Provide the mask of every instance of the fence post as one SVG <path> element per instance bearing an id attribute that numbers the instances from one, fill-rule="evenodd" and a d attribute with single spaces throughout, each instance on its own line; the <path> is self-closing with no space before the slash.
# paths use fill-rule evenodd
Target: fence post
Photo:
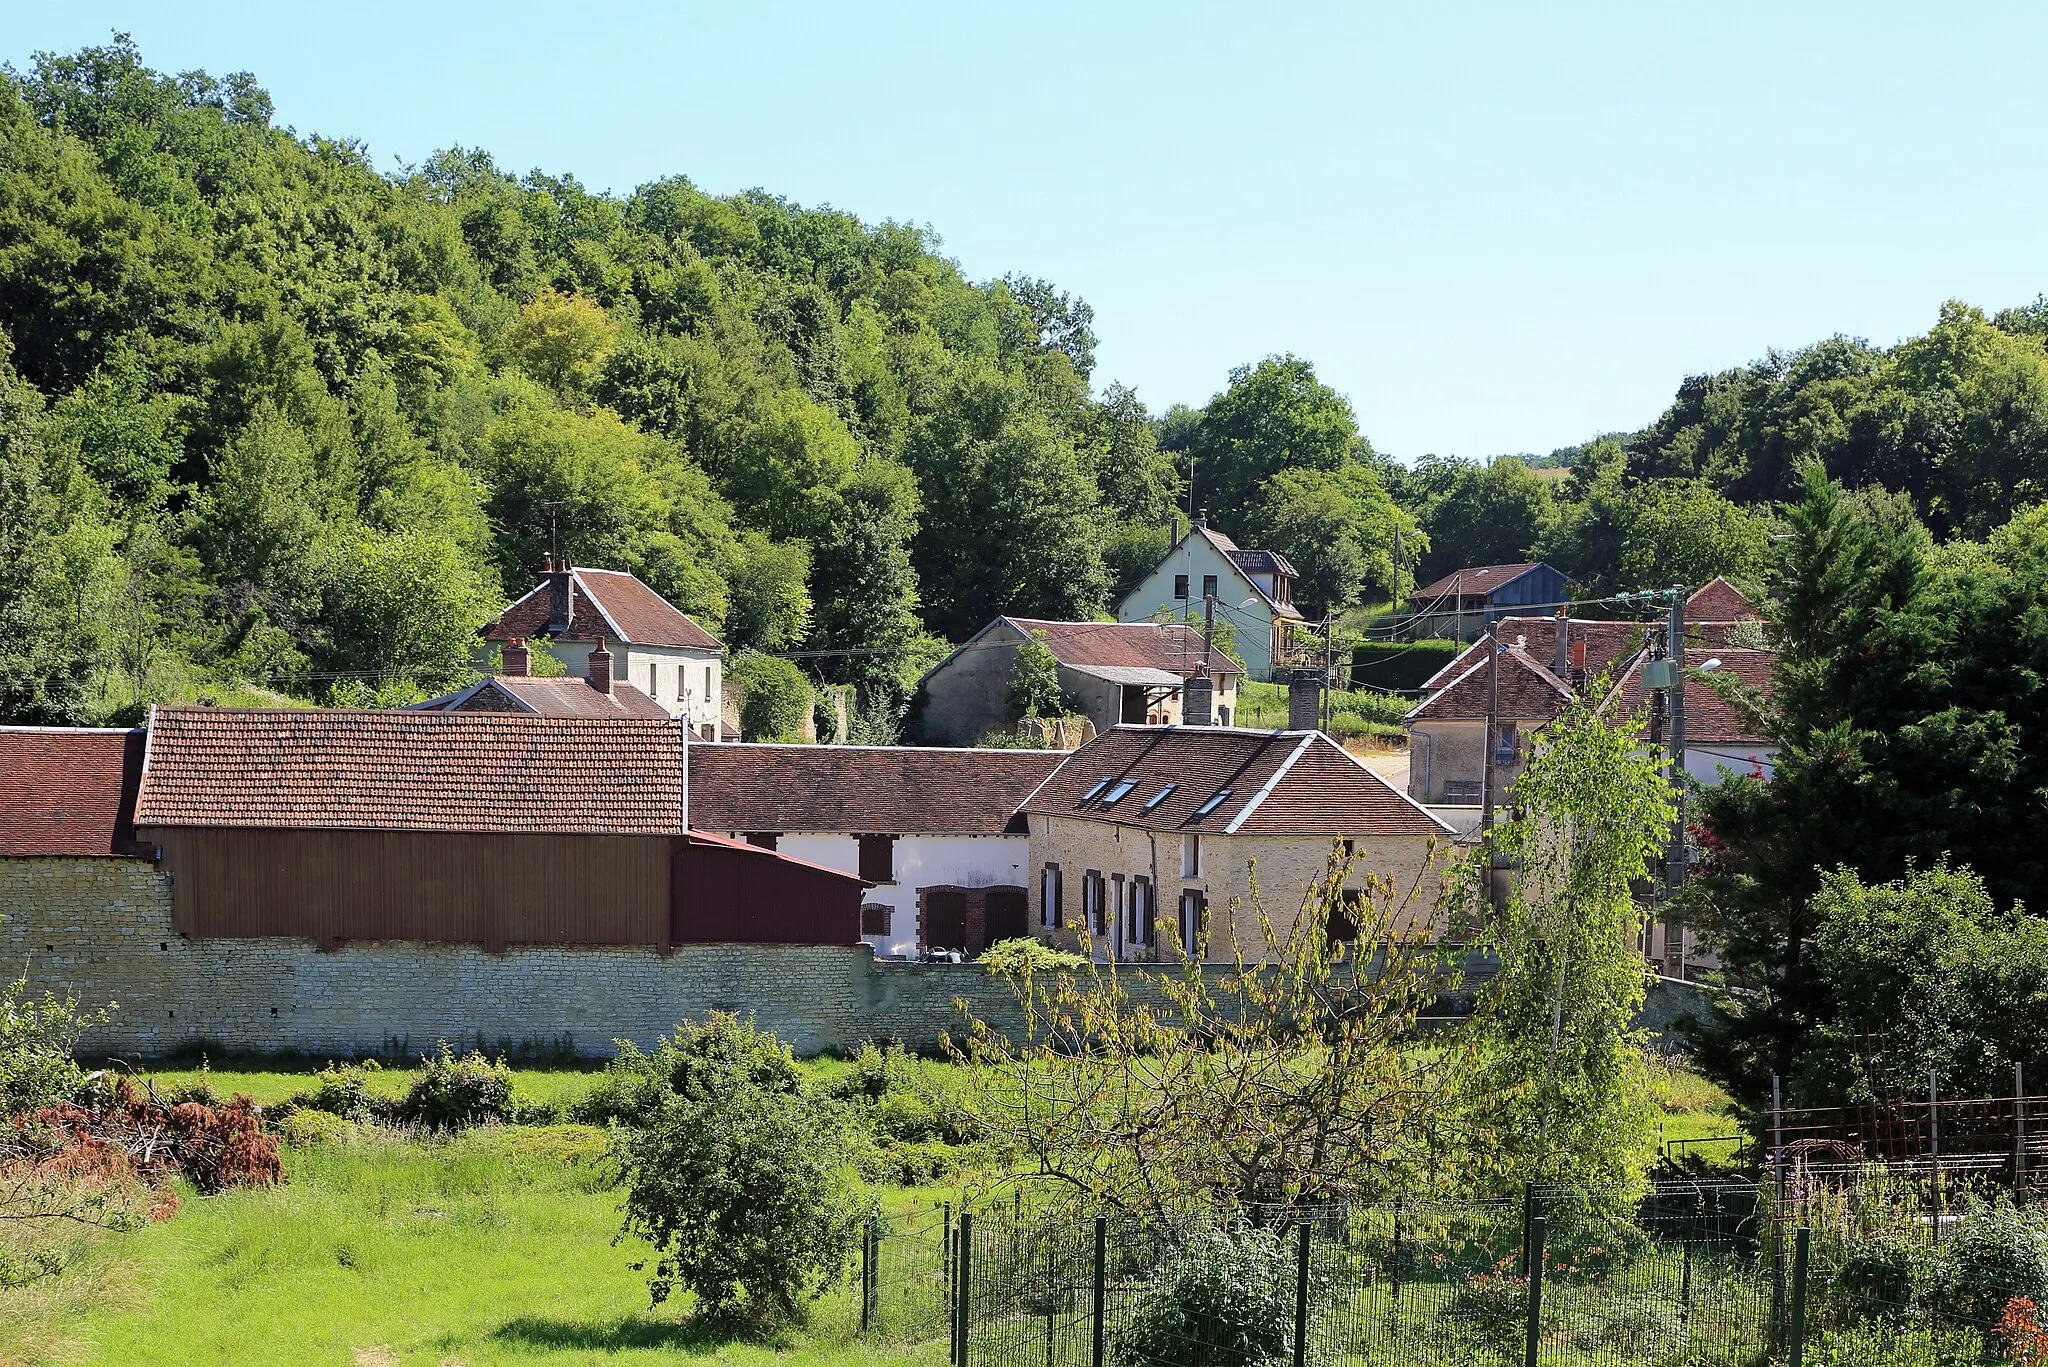
<path id="1" fill-rule="evenodd" d="M 2023 1203 L 2025 1198 L 2026 1128 L 2026 1096 L 2024 1088 L 2023 1064 L 2016 1062 L 2013 1067 L 2014 1080 L 2015 1128 L 2015 1205 Z"/>
<path id="2" fill-rule="evenodd" d="M 1797 1230 L 1793 1272 L 1789 1359 L 1790 1367 L 1803 1367 L 1807 1280 L 1808 1274 L 1810 1229 L 1804 1225 Z"/>
<path id="3" fill-rule="evenodd" d="M 1105 1367 L 1105 1335 L 1107 1226 L 1106 1217 L 1098 1215 L 1094 1223 L 1092 1342 L 1091 1367 Z"/>
<path id="4" fill-rule="evenodd" d="M 1541 1332 L 1541 1300 L 1544 1271 L 1543 1245 L 1546 1221 L 1543 1216 L 1537 1215 L 1531 1218 L 1528 1248 L 1526 1253 L 1528 1269 L 1528 1294 L 1524 1361 L 1525 1367 L 1537 1367 Z"/>
<path id="5" fill-rule="evenodd" d="M 972 1244 L 972 1215 L 964 1209 L 960 1214 L 958 1224 L 959 1247 L 956 1260 L 955 1367 L 969 1367 L 969 1332 L 970 1328 L 969 1301 L 971 1282 Z"/>
<path id="6" fill-rule="evenodd" d="M 1391 1265 L 1393 1314 L 1398 1317 L 1401 1288 L 1402 1253 L 1401 1242 L 1401 1198 L 1395 1197 L 1393 1204 L 1393 1229 Z"/>
<path id="7" fill-rule="evenodd" d="M 864 1228 L 862 1241 L 861 1304 L 860 1327 L 863 1334 L 870 1330 L 876 1275 L 876 1256 L 878 1249 L 877 1219 L 872 1216 Z"/>
<path id="8" fill-rule="evenodd" d="M 1536 1207 L 1535 1182 L 1526 1182 L 1522 1215 L 1521 1243 L 1518 1253 L 1518 1275 L 1529 1276 L 1529 1243 Z"/>
<path id="9" fill-rule="evenodd" d="M 1929 1070 L 1929 1110 L 1931 1154 L 1933 1169 L 1931 1185 L 1931 1203 L 1933 1212 L 1932 1231 L 1932 1244 L 1938 1248 L 1941 1241 L 1941 1199 L 1942 1195 L 1937 1077 L 1935 1071 Z"/>
<path id="10" fill-rule="evenodd" d="M 1305 1367 L 1307 1359 L 1308 1308 L 1309 1300 L 1311 1245 L 1313 1229 L 1312 1221 L 1303 1219 L 1298 1228 L 1298 1238 L 1295 1319 L 1295 1340 L 1293 1350 L 1294 1367 Z"/>

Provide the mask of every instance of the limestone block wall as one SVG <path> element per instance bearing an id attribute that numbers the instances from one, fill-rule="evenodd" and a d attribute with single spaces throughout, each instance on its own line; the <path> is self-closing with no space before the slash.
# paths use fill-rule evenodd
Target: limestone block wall
<path id="1" fill-rule="evenodd" d="M 497 1049 L 536 1045 L 604 1057 L 620 1037 L 647 1047 L 678 1024 L 717 1009 L 745 1013 L 806 1055 L 885 1038 L 928 1049 L 963 1025 L 958 998 L 997 1028 L 1021 1033 L 1024 1017 L 1009 987 L 977 966 L 878 961 L 868 946 L 698 945 L 663 954 L 650 949 L 515 946 L 494 955 L 474 946 L 417 942 L 349 942 L 328 953 L 309 940 L 185 938 L 173 929 L 169 879 L 153 865 L 136 859 L 0 859 L 0 962 L 10 977 L 25 971 L 32 991 L 74 996 L 84 1006 L 118 1005 L 113 1018 L 82 1041 L 88 1053 L 157 1057 L 187 1045 L 333 1056 L 417 1054 L 441 1041 Z"/>

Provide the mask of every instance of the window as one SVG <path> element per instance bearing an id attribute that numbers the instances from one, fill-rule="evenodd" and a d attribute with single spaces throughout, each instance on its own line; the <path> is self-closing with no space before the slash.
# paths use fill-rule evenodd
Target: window
<path id="1" fill-rule="evenodd" d="M 1104 876 L 1097 870 L 1089 870 L 1084 874 L 1083 893 L 1083 913 L 1085 926 L 1094 936 L 1104 936 L 1107 932 Z"/>
<path id="2" fill-rule="evenodd" d="M 1205 600 L 1217 597 L 1218 579 L 1216 575 L 1203 575 L 1202 580 L 1202 590 Z"/>
<path id="3" fill-rule="evenodd" d="M 1136 786 L 1135 781 L 1124 780 L 1118 782 L 1102 797 L 1102 806 L 1111 805 L 1128 795 Z"/>
<path id="4" fill-rule="evenodd" d="M 1112 779 L 1103 779 L 1094 784 L 1084 795 L 1080 802 L 1086 803 L 1101 795 L 1111 785 Z"/>
<path id="5" fill-rule="evenodd" d="M 747 832 L 744 838 L 748 844 L 764 850 L 773 851 L 777 850 L 779 843 L 779 832 Z"/>
<path id="6" fill-rule="evenodd" d="M 1198 878 L 1202 876 L 1201 852 L 1201 839 L 1199 833 L 1190 832 L 1183 835 L 1182 846 L 1182 865 L 1181 876 L 1185 878 Z"/>
<path id="7" fill-rule="evenodd" d="M 1331 946 L 1357 943 L 1359 922 L 1364 911 L 1364 892 L 1345 888 L 1340 893 L 1336 902 L 1329 907 L 1326 925 L 1327 941 Z"/>
<path id="8" fill-rule="evenodd" d="M 892 909 L 888 904 L 870 902 L 862 905 L 861 912 L 861 931 L 863 935 L 887 936 L 890 932 Z"/>
<path id="9" fill-rule="evenodd" d="M 1204 929 L 1206 906 L 1205 894 L 1195 890 L 1186 890 L 1181 895 L 1179 906 L 1177 929 L 1183 952 L 1190 957 L 1197 957 L 1205 947 L 1200 943 Z"/>
<path id="10" fill-rule="evenodd" d="M 1512 723 L 1507 723 L 1498 735 L 1495 757 L 1495 764 L 1505 766 L 1512 766 L 1518 762 L 1520 746 L 1520 739 L 1517 727 Z"/>
<path id="11" fill-rule="evenodd" d="M 1143 946 L 1154 946 L 1157 942 L 1156 911 L 1156 890 L 1145 876 L 1137 876 L 1132 883 L 1130 897 L 1131 935 L 1132 943 Z"/>
<path id="12" fill-rule="evenodd" d="M 1145 802 L 1141 811 L 1148 814 L 1156 808 L 1177 789 L 1178 784 L 1167 784 Z"/>
<path id="13" fill-rule="evenodd" d="M 1174 577 L 1174 597 L 1178 600 L 1186 600 L 1189 596 L 1189 576 L 1185 574 L 1179 574 Z"/>
<path id="14" fill-rule="evenodd" d="M 1041 891 L 1041 926 L 1048 928 L 1056 928 L 1063 925 L 1063 893 L 1061 869 L 1057 863 L 1047 863 L 1042 870 Z"/>
<path id="15" fill-rule="evenodd" d="M 858 839 L 858 876 L 870 882 L 884 884 L 894 883 L 893 847 L 896 837 L 892 835 L 859 835 Z"/>
<path id="16" fill-rule="evenodd" d="M 1225 789 L 1217 793 L 1205 802 L 1198 810 L 1195 815 L 1197 819 L 1203 819 L 1215 812 L 1220 806 L 1232 796 L 1232 790 Z"/>

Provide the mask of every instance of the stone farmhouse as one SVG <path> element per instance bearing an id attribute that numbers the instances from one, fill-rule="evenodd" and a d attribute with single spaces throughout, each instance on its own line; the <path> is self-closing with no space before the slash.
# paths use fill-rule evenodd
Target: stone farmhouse
<path id="1" fill-rule="evenodd" d="M 526 673 L 524 644 L 531 640 L 547 640 L 569 675 L 590 679 L 603 693 L 623 684 L 656 701 L 670 717 L 686 717 L 694 734 L 705 740 L 720 740 L 724 718 L 722 643 L 635 576 L 626 572 L 558 564 L 547 561 L 540 582 L 479 632 L 485 643 L 513 653 L 505 658 L 501 672 L 514 678 Z M 531 700 L 539 695 L 530 689 L 518 696 Z M 475 699 L 449 705 L 466 709 Z"/>
<path id="2" fill-rule="evenodd" d="M 869 883 L 861 908 L 861 938 L 879 954 L 908 957 L 925 950 L 956 950 L 971 958 L 998 940 L 1028 935 L 1029 843 L 1016 809 L 1057 769 L 1064 755 L 1054 751 L 742 744 L 692 748 L 689 771 L 691 824 L 854 875 Z"/>
<path id="3" fill-rule="evenodd" d="M 1187 680 L 1206 664 L 1215 719 L 1228 726 L 1237 706 L 1238 666 L 1222 653 L 1206 651 L 1199 628 L 1178 622 L 1062 622 L 1004 616 L 984 627 L 927 673 L 922 680 L 920 727 L 924 739 L 938 745 L 969 746 L 1016 723 L 1007 695 L 1019 648 L 1028 638 L 1039 637 L 1057 659 L 1061 684 L 1079 703 L 1098 734 L 1120 724 L 1177 724 L 1183 721 L 1183 694 Z"/>
<path id="4" fill-rule="evenodd" d="M 1304 619 L 1292 601 L 1296 571 L 1287 559 L 1275 552 L 1242 549 L 1199 517 L 1156 566 L 1118 605 L 1117 616 L 1121 622 L 1202 622 L 1205 600 L 1216 599 L 1215 617 L 1230 627 L 1235 650 L 1250 678 L 1270 682 L 1283 668 Z"/>
<path id="5" fill-rule="evenodd" d="M 1205 944 L 1208 962 L 1230 962 L 1238 950 L 1255 960 L 1266 952 L 1253 907 L 1254 892 L 1281 940 L 1290 934 L 1307 892 L 1339 845 L 1355 857 L 1348 886 L 1360 890 L 1370 874 L 1389 878 L 1399 891 L 1402 923 L 1418 934 L 1433 926 L 1443 862 L 1449 857 L 1453 829 L 1318 731 L 1253 731 L 1239 727 L 1117 727 L 1074 752 L 1022 805 L 1036 885 L 1034 932 L 1069 947 L 1087 943 L 1097 957 L 1142 961 L 1175 956 L 1181 946 Z M 1334 917 L 1327 933 L 1348 940 L 1356 927 Z"/>

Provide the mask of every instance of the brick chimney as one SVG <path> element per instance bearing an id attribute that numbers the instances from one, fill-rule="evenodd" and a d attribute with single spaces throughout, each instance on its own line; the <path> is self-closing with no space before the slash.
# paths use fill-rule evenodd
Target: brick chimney
<path id="1" fill-rule="evenodd" d="M 530 675 L 530 652 L 523 638 L 515 637 L 509 640 L 503 648 L 501 654 L 501 674 L 506 677 L 524 677 Z"/>
<path id="2" fill-rule="evenodd" d="M 1571 666 L 1570 684 L 1577 691 L 1583 691 L 1587 684 L 1587 642 L 1583 637 L 1571 643 Z"/>
<path id="3" fill-rule="evenodd" d="M 1214 685 L 1205 668 L 1199 665 L 1194 675 L 1186 680 L 1183 693 L 1182 725 L 1190 726 L 1209 726 L 1213 724 L 1213 703 Z"/>
<path id="4" fill-rule="evenodd" d="M 549 588 L 549 618 L 548 631 L 552 634 L 566 633 L 573 624 L 574 607 L 573 602 L 572 574 L 569 562 L 565 556 L 558 565 L 549 564 L 545 572 Z"/>
<path id="5" fill-rule="evenodd" d="M 1289 729 L 1296 731 L 1311 731 L 1320 729 L 1322 679 L 1318 670 L 1297 669 L 1290 673 L 1288 697 Z"/>
<path id="6" fill-rule="evenodd" d="M 590 686 L 606 696 L 611 696 L 613 692 L 612 667 L 612 656 L 600 639 L 588 658 L 588 681 Z"/>

